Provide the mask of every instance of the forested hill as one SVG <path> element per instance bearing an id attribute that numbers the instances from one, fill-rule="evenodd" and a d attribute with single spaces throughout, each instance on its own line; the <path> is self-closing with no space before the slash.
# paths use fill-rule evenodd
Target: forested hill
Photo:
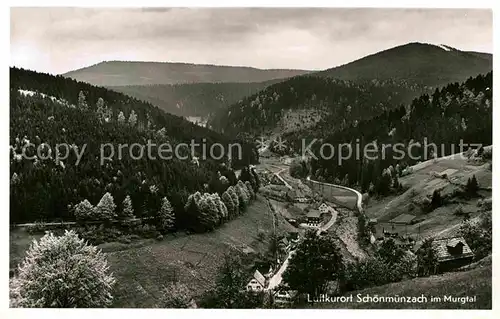
<path id="1" fill-rule="evenodd" d="M 461 51 L 445 45 L 436 45 L 421 43 L 410 43 L 376 53 L 344 65 L 316 73 L 315 75 L 335 78 L 345 80 L 369 80 L 376 79 L 381 81 L 390 79 L 411 84 L 434 87 L 445 85 L 449 83 L 465 81 L 468 77 L 486 73 L 492 70 L 492 54 Z"/>
<path id="2" fill-rule="evenodd" d="M 143 85 L 160 84 L 203 83 L 220 83 L 218 82 L 240 83 L 261 82 L 270 80 L 287 78 L 311 72 L 304 70 L 270 69 L 260 69 L 249 67 L 227 66 L 163 62 L 119 61 L 106 61 L 94 65 L 65 73 L 64 76 L 96 85 L 105 86 Z"/>
<path id="3" fill-rule="evenodd" d="M 248 133 L 260 134 L 267 131 L 281 132 L 299 130 L 321 124 L 335 130 L 342 129 L 352 122 L 366 119 L 398 106 L 402 103 L 410 103 L 412 99 L 424 93 L 432 94 L 436 88 L 455 82 L 464 82 L 468 77 L 492 71 L 492 54 L 460 51 L 450 47 L 418 43 L 410 43 L 380 52 L 341 66 L 323 71 L 296 77 L 267 87 L 263 90 L 230 106 L 226 110 L 220 109 L 210 122 L 215 129 L 232 134 L 242 131 Z"/>
<path id="4" fill-rule="evenodd" d="M 359 121 L 393 108 L 404 102 L 408 102 L 424 88 L 414 85 L 407 85 L 392 81 L 347 81 L 310 75 L 297 77 L 273 85 L 231 106 L 226 110 L 220 109 L 209 123 L 214 129 L 230 134 L 236 134 L 240 132 L 259 134 L 266 131 L 273 131 L 282 132 L 298 130 L 308 127 L 313 127 L 319 123 L 329 124 L 330 129 L 342 129 L 351 121 Z"/>
<path id="5" fill-rule="evenodd" d="M 198 141 L 206 139 L 208 143 L 217 142 L 226 142 L 234 140 L 216 132 L 193 124 L 181 117 L 166 113 L 157 107 L 147 102 L 142 101 L 115 91 L 66 78 L 62 76 L 56 76 L 15 68 L 10 68 L 10 85 L 11 89 L 23 89 L 43 93 L 61 100 L 64 100 L 73 105 L 77 105 L 80 90 L 84 93 L 90 108 L 97 108 L 96 104 L 99 98 L 102 98 L 107 106 L 113 111 L 113 118 L 116 118 L 121 110 L 127 118 L 133 109 L 137 116 L 137 127 L 145 127 L 149 125 L 151 130 L 159 130 L 163 128 L 166 135 L 176 141 L 182 141 L 187 142 L 194 138 Z"/>
<path id="6" fill-rule="evenodd" d="M 229 106 L 248 96 L 252 95 L 256 93 L 270 85 L 284 80 L 282 79 L 261 82 L 245 83 L 194 83 L 188 84 L 160 85 L 148 85 L 118 86 L 110 87 L 111 89 L 148 102 L 153 104 L 159 107 L 166 112 L 182 116 L 192 116 L 206 118 L 212 113 L 221 109 L 225 109 Z"/>
<path id="7" fill-rule="evenodd" d="M 314 137 L 322 137 L 321 142 L 314 143 L 311 149 L 319 160 L 312 160 L 309 173 L 317 179 L 333 182 L 343 181 L 349 185 L 356 185 L 366 192 L 372 183 L 374 189 L 385 195 L 392 180 L 386 180 L 383 172 L 392 165 L 403 167 L 414 164 L 419 157 L 421 161 L 458 152 L 461 140 L 465 144 L 477 144 L 490 145 L 492 141 L 493 88 L 492 81 L 492 72 L 485 75 L 479 75 L 460 84 L 452 83 L 440 89 L 436 89 L 432 95 L 425 94 L 413 100 L 410 105 L 386 111 L 376 117 L 366 120 L 329 135 L 318 136 L 315 130 L 306 130 L 283 136 L 289 145 L 294 145 L 296 149 L 300 148 L 302 138 L 307 140 L 307 146 Z M 371 161 L 361 157 L 352 156 L 339 162 L 340 154 L 334 154 L 333 158 L 329 158 L 331 154 L 328 147 L 321 157 L 320 146 L 327 143 L 336 147 L 346 142 L 352 146 L 353 152 L 358 143 L 361 151 L 367 143 L 375 143 L 378 154 L 370 153 L 370 157 L 379 157 Z M 436 143 L 438 153 L 433 155 L 433 147 L 429 145 L 425 153 L 425 139 L 428 145 Z M 400 158 L 401 154 L 392 147 L 401 142 L 399 149 L 404 151 L 404 156 Z M 411 143 L 415 145 L 411 150 L 412 159 L 410 158 L 408 147 Z M 389 145 L 382 154 L 383 144 Z M 343 156 L 349 154 L 345 149 Z M 422 158 L 426 153 L 429 158 Z"/>
<path id="8" fill-rule="evenodd" d="M 237 141 L 195 125 L 179 117 L 168 114 L 153 106 L 116 92 L 59 76 L 53 76 L 15 68 L 10 68 L 10 113 L 11 179 L 10 212 L 11 222 L 31 222 L 36 220 L 73 219 L 74 215 L 68 208 L 86 199 L 95 205 L 107 191 L 111 194 L 119 207 L 126 196 L 130 195 L 137 217 L 152 216 L 157 213 L 163 197 L 167 196 L 174 206 L 180 225 L 186 222 L 183 216 L 184 205 L 189 194 L 205 190 L 213 175 L 221 169 L 221 162 L 228 162 L 225 156 L 219 160 L 203 159 L 201 146 L 195 149 L 197 158 L 192 158 L 189 148 L 181 148 L 180 154 L 188 159 L 158 159 L 158 149 L 152 148 L 153 159 L 146 155 L 136 156 L 141 153 L 135 148 L 134 157 L 129 155 L 129 149 L 125 148 L 121 161 L 116 153 L 112 160 L 100 163 L 102 144 L 111 143 L 116 149 L 120 143 L 131 145 L 135 142 L 145 147 L 150 139 L 156 145 L 168 142 L 173 148 L 181 142 L 188 143 L 192 140 L 207 145 L 207 149 L 216 142 L 224 146 Z M 253 145 L 242 143 L 243 155 L 241 161 L 235 156 L 232 160 L 233 167 L 253 162 L 257 159 Z M 57 160 L 56 144 L 71 145 L 68 159 Z M 77 158 L 76 152 L 82 152 L 84 143 L 87 145 L 79 164 L 75 166 Z M 24 146 L 34 144 L 25 148 L 27 157 L 21 156 Z M 66 153 L 66 148 L 60 148 L 61 157 Z"/>

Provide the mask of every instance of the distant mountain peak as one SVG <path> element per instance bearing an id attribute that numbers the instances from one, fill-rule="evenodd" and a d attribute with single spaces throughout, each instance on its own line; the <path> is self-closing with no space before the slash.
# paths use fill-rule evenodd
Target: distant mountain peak
<path id="1" fill-rule="evenodd" d="M 422 85 L 431 86 L 442 85 L 452 82 L 460 82 L 479 73 L 488 73 L 492 68 L 492 55 L 487 53 L 461 51 L 446 44 L 435 44 L 416 42 L 412 42 L 383 50 L 352 62 L 317 73 L 315 75 L 348 80 L 370 79 L 387 80 L 402 80 Z"/>

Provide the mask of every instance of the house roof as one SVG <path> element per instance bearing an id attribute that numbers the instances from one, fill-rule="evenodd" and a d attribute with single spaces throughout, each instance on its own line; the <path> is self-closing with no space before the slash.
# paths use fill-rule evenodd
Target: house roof
<path id="1" fill-rule="evenodd" d="M 306 217 L 317 218 L 319 218 L 321 216 L 321 212 L 318 210 L 311 210 L 307 213 Z"/>
<path id="2" fill-rule="evenodd" d="M 390 220 L 391 223 L 403 224 L 407 224 L 411 222 L 412 220 L 416 218 L 416 216 L 415 215 L 405 214 L 403 213 L 394 218 L 395 219 Z"/>
<path id="3" fill-rule="evenodd" d="M 260 270 L 255 270 L 253 277 L 255 279 L 264 287 L 265 287 L 265 277 L 258 271 Z"/>
<path id="4" fill-rule="evenodd" d="M 463 237 L 453 237 L 451 238 L 437 239 L 433 241 L 433 247 L 436 252 L 439 262 L 464 258 L 473 257 L 474 255 L 470 248 Z M 452 254 L 448 248 L 454 248 L 461 245 L 463 246 L 461 254 Z"/>
<path id="5" fill-rule="evenodd" d="M 281 297 L 292 298 L 296 296 L 298 292 L 295 290 L 294 290 L 279 289 L 274 291 L 274 296 L 277 297 Z"/>

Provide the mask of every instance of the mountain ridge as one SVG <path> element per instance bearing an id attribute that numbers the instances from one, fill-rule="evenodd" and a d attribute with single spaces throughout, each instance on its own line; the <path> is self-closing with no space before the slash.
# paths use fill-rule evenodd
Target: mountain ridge
<path id="1" fill-rule="evenodd" d="M 62 76 L 69 77 L 79 81 L 87 82 L 95 85 L 112 87 L 113 86 L 144 85 L 171 84 L 208 83 L 226 83 L 230 82 L 241 83 L 261 82 L 278 79 L 287 78 L 312 72 L 307 70 L 281 69 L 261 69 L 253 67 L 186 63 L 182 62 L 154 62 L 132 61 L 104 61 L 99 63 L 86 67 L 64 73 Z"/>

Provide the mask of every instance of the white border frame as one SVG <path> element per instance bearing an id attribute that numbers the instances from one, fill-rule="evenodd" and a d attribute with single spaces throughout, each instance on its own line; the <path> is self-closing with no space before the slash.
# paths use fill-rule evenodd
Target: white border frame
<path id="1" fill-rule="evenodd" d="M 443 310 L 333 310 L 304 310 L 200 310 L 124 309 L 84 309 L 66 310 L 8 309 L 8 256 L 2 264 L 0 271 L 2 275 L 0 286 L 1 318 L 79 318 L 100 317 L 119 316 L 123 318 L 136 318 L 141 315 L 150 318 L 163 318 L 167 316 L 193 318 L 204 316 L 223 318 L 245 318 L 285 316 L 289 319 L 301 319 L 307 316 L 330 317 L 334 316 L 354 318 L 377 315 L 385 318 L 392 317 L 419 318 L 423 316 L 442 319 L 451 318 L 455 319 L 464 318 L 471 319 L 500 317 L 497 309 L 500 304 L 498 289 L 494 286 L 500 284 L 497 271 L 493 267 L 493 311 Z M 128 7 L 231 7 L 237 6 L 250 7 L 371 7 L 424 8 L 493 8 L 494 53 L 498 53 L 498 23 L 494 20 L 498 15 L 494 7 L 495 1 L 481 0 L 469 1 L 459 0 L 449 1 L 435 0 L 413 1 L 404 0 L 394 1 L 379 1 L 375 2 L 366 0 L 334 1 L 265 1 L 259 0 L 234 2 L 226 0 L 214 2 L 186 0 L 182 1 L 157 1 L 145 0 L 134 3 L 127 3 L 105 0 L 72 1 L 50 0 L 42 4 L 36 1 L 6 1 L 8 7 L 2 7 L 1 20 L 7 27 L 1 29 L 3 58 L 10 62 L 10 6 L 30 6 L 34 7 L 49 6 L 107 7 L 111 6 Z M 0 154 L 2 210 L 1 218 L 4 229 L 1 245 L 2 255 L 9 256 L 9 231 L 8 226 L 9 212 L 9 161 L 7 156 L 9 139 L 9 77 L 6 69 L 1 75 L 1 86 L 3 91 L 4 106 L 0 108 L 2 150 Z M 493 155 L 493 210 L 494 230 L 500 229 L 498 195 L 498 179 L 500 161 L 499 156 Z M 493 264 L 500 264 L 498 237 L 493 235 Z M 498 83 L 498 64 L 494 57 L 494 83 Z M 500 125 L 494 125 L 494 137 L 500 137 Z M 497 109 L 494 113 L 494 124 L 500 123 L 499 112 Z M 494 97 L 494 105 L 498 104 L 499 94 L 495 86 Z"/>

